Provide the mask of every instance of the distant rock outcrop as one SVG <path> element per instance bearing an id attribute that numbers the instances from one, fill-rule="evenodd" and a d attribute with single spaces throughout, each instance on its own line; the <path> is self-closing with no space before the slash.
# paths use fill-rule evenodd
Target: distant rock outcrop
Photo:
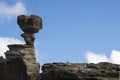
<path id="1" fill-rule="evenodd" d="M 119 78 L 120 76 L 119 70 L 120 72 L 120 66 L 115 64 L 104 62 L 102 62 L 98 64 L 92 64 L 94 63 L 89 64 L 85 63 L 81 64 L 83 63 L 54 63 L 44 64 L 42 68 L 43 73 L 42 71 L 41 75 L 41 80 L 120 80 Z"/>

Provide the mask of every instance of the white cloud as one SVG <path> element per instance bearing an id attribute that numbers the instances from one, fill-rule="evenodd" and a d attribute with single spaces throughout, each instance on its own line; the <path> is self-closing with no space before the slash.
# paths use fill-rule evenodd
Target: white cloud
<path id="1" fill-rule="evenodd" d="M 94 63 L 105 62 L 109 62 L 117 64 L 120 64 L 120 51 L 116 50 L 112 50 L 111 55 L 110 53 L 110 58 L 109 58 L 104 54 L 97 54 L 93 52 L 88 51 L 86 57 L 88 62 L 90 63 Z"/>
<path id="2" fill-rule="evenodd" d="M 17 39 L 13 38 L 1 37 L 0 38 L 0 56 L 6 57 L 4 55 L 4 54 L 8 49 L 7 45 L 12 44 L 23 44 L 23 42 Z"/>
<path id="3" fill-rule="evenodd" d="M 87 56 L 86 56 L 89 63 L 93 63 L 106 62 L 108 61 L 106 56 L 103 54 L 96 54 L 92 52 L 88 51 L 90 52 L 87 52 Z"/>
<path id="4" fill-rule="evenodd" d="M 17 16 L 21 14 L 26 14 L 27 11 L 25 5 L 21 2 L 19 2 L 14 5 L 10 5 L 4 2 L 0 2 L 0 15 L 3 19 L 4 18 L 10 19 Z"/>
<path id="5" fill-rule="evenodd" d="M 113 50 L 110 57 L 110 61 L 117 64 L 120 64 L 120 51 L 114 50 Z"/>

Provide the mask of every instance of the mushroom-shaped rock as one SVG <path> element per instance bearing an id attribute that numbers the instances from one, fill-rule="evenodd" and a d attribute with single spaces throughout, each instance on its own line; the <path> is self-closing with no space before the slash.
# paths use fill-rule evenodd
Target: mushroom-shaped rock
<path id="1" fill-rule="evenodd" d="M 29 16 L 23 15 L 19 15 L 17 19 L 17 22 L 20 27 L 21 28 L 23 32 L 28 33 L 37 33 L 41 28 L 42 30 L 42 20 L 39 16 L 33 15 Z"/>

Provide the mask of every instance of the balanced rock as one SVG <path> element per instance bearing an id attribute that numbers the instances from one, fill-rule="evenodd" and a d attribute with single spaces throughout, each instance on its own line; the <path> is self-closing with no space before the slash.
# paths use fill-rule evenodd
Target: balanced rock
<path id="1" fill-rule="evenodd" d="M 35 52 L 34 42 L 35 38 L 34 33 L 38 32 L 42 27 L 42 19 L 39 17 L 35 15 L 28 16 L 24 15 L 20 15 L 19 17 L 18 15 L 18 24 L 24 33 L 23 32 L 21 36 L 25 39 L 26 44 L 14 44 L 8 45 L 9 50 L 5 52 L 5 55 L 6 59 L 5 59 L 2 57 L 0 57 L 0 80 L 38 80 L 39 78 L 39 74 L 40 66 L 38 62 L 36 61 Z"/>
<path id="2" fill-rule="evenodd" d="M 23 31 L 26 33 L 28 32 L 29 33 L 35 33 L 39 31 L 41 28 L 42 30 L 42 20 L 39 16 L 33 15 L 29 16 L 23 15 L 19 15 L 17 19 L 17 22 L 20 27 L 22 30 Z"/>
<path id="3" fill-rule="evenodd" d="M 33 15 L 29 16 L 23 15 L 19 15 L 17 19 L 17 22 L 19 26 L 24 33 L 21 34 L 21 35 L 24 39 L 26 43 L 26 45 L 29 45 L 34 46 L 34 42 L 35 38 L 34 33 L 37 33 L 41 28 L 42 30 L 42 20 L 39 16 Z"/>

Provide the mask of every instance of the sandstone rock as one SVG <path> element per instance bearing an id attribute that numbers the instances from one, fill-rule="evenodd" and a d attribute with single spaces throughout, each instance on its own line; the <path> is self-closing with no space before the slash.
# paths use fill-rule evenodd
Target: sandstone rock
<path id="1" fill-rule="evenodd" d="M 5 53 L 6 59 L 5 59 L 2 57 L 0 57 L 0 80 L 120 80 L 120 65 L 104 62 L 97 64 L 89 63 L 91 64 L 83 63 L 52 63 L 44 64 L 42 67 L 42 72 L 40 75 L 39 72 L 40 67 L 39 63 L 36 62 L 35 52 L 34 43 L 35 38 L 34 33 L 37 33 L 42 27 L 42 19 L 39 17 L 35 15 L 28 16 L 24 15 L 19 15 L 21 16 L 18 16 L 17 22 L 20 27 L 24 33 L 20 35 L 25 39 L 26 44 L 19 44 L 8 45 L 9 50 Z"/>
<path id="2" fill-rule="evenodd" d="M 13 59 L 17 59 L 15 58 L 19 59 L 19 58 L 23 60 L 24 64 L 25 66 L 26 64 L 26 71 L 28 79 L 29 80 L 38 80 L 39 76 L 39 71 L 40 67 L 39 63 L 36 62 L 35 51 L 34 47 L 32 46 L 20 44 L 18 45 L 19 44 L 14 44 L 12 45 L 8 45 L 9 51 L 8 50 L 5 54 L 6 58 L 12 60 Z"/>
<path id="3" fill-rule="evenodd" d="M 34 43 L 35 38 L 34 33 L 38 32 L 42 27 L 42 19 L 40 17 L 33 15 L 29 16 L 22 15 L 18 16 L 18 24 L 20 27 L 24 32 L 21 36 L 23 37 L 26 43 L 27 44 L 18 44 L 8 45 L 9 50 L 5 53 L 6 59 L 5 59 L 2 57 L 0 57 L 0 80 L 38 80 L 39 78 L 39 71 L 40 67 L 39 63 L 36 62 L 35 52 Z"/>
<path id="4" fill-rule="evenodd" d="M 13 58 L 16 54 L 16 57 L 20 56 L 23 60 L 25 63 L 27 69 L 27 73 L 29 80 L 38 80 L 39 76 L 39 71 L 40 67 L 39 63 L 36 62 L 35 52 L 34 43 L 35 38 L 34 33 L 37 33 L 41 28 L 42 30 L 42 19 L 38 16 L 34 15 L 28 16 L 24 15 L 20 15 L 19 17 L 18 15 L 17 22 L 19 26 L 22 30 L 24 33 L 21 34 L 21 35 L 24 39 L 26 43 L 26 45 L 12 45 L 8 46 L 10 50 L 11 51 L 7 52 L 6 57 L 11 58 L 12 55 L 14 55 Z"/>
<path id="5" fill-rule="evenodd" d="M 20 59 L 17 58 L 13 58 L 15 59 L 5 59 L 1 61 L 0 62 L 0 80 L 27 80 L 27 72 L 26 74 L 27 70 L 26 72 L 26 66 L 22 60 L 23 59 L 18 58 Z"/>
<path id="6" fill-rule="evenodd" d="M 17 22 L 20 27 L 22 30 L 23 31 L 26 33 L 35 33 L 39 31 L 41 28 L 42 30 L 42 20 L 39 16 L 33 15 L 29 16 L 23 15 L 19 15 L 17 19 Z"/>
<path id="7" fill-rule="evenodd" d="M 35 37 L 33 33 L 24 33 L 20 35 L 24 38 L 24 39 L 26 43 L 26 45 L 29 45 L 34 46 L 34 43 Z"/>
<path id="8" fill-rule="evenodd" d="M 82 64 L 78 63 L 58 63 L 44 64 L 42 68 L 43 73 L 42 71 L 41 76 L 41 80 L 119 80 L 119 69 L 120 71 L 119 65 L 109 63 L 103 62 L 104 63 L 94 64 L 89 64 L 85 63 L 87 64 L 83 63 L 84 64 L 80 63 Z"/>
<path id="9" fill-rule="evenodd" d="M 34 42 L 35 38 L 34 33 L 37 33 L 41 28 L 42 30 L 42 20 L 39 16 L 33 15 L 29 16 L 23 15 L 19 15 L 17 19 L 17 22 L 19 26 L 24 33 L 20 35 L 24 38 L 24 39 L 26 43 L 26 45 L 29 45 L 34 46 Z"/>

